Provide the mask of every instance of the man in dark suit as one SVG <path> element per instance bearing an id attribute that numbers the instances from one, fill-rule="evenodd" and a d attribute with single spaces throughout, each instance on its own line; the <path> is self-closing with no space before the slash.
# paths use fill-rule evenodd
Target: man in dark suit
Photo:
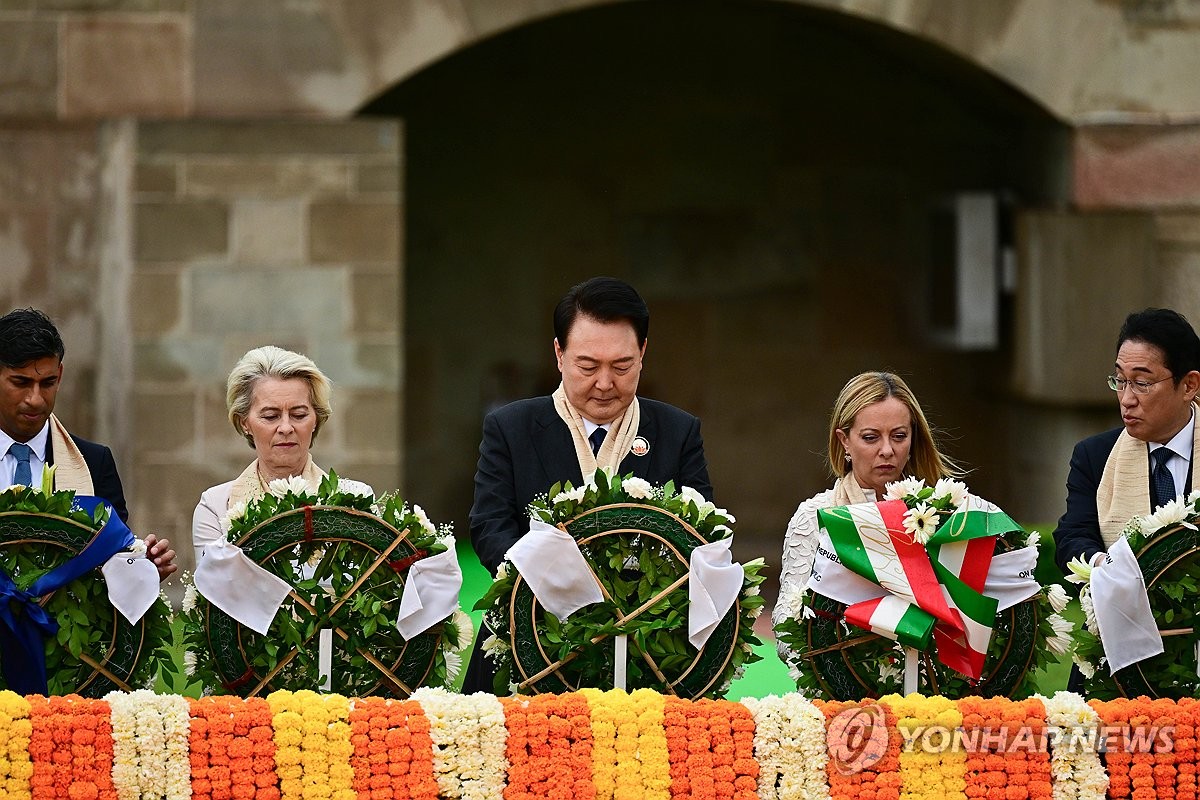
<path id="1" fill-rule="evenodd" d="M 129 519 L 121 482 L 111 450 L 104 445 L 88 441 L 69 433 L 53 413 L 57 392 L 62 378 L 65 347 L 53 322 L 43 313 L 34 309 L 17 309 L 0 318 L 0 455 L 0 486 L 23 485 L 40 486 L 44 467 L 56 466 L 55 489 L 74 489 L 81 494 L 91 494 L 109 502 L 123 522 Z M 162 579 L 177 570 L 169 541 L 149 533 L 146 537 L 147 556 L 153 560 Z"/>
<path id="2" fill-rule="evenodd" d="M 595 277 L 572 288 L 554 309 L 554 354 L 563 380 L 554 395 L 517 401 L 489 414 L 485 419 L 470 519 L 472 543 L 483 565 L 494 574 L 508 549 L 528 530 L 527 504 L 537 495 L 548 491 L 554 483 L 569 481 L 577 487 L 599 467 L 611 466 L 619 474 L 631 473 L 656 485 L 672 481 L 678 486 L 690 486 L 711 501 L 712 496 L 698 418 L 670 405 L 636 396 L 646 346 L 649 322 L 649 309 L 633 287 L 613 278 Z M 490 679 L 479 672 L 484 669 L 477 644 L 463 691 L 491 691 Z"/>
<path id="3" fill-rule="evenodd" d="M 1168 501 L 1191 492 L 1194 461 L 1199 451 L 1196 433 L 1196 396 L 1200 388 L 1200 339 L 1185 318 L 1170 309 L 1149 309 L 1129 315 L 1119 333 L 1114 371 L 1107 383 L 1117 394 L 1124 426 L 1079 441 L 1073 452 L 1067 484 L 1067 507 L 1054 533 L 1057 565 L 1066 573 L 1068 560 L 1079 557 L 1093 565 L 1117 538 L 1133 515 L 1145 515 Z"/>

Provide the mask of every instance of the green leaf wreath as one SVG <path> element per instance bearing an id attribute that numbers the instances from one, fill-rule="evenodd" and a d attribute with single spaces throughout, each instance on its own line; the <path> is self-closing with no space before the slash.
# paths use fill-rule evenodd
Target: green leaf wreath
<path id="1" fill-rule="evenodd" d="M 483 611 L 492 633 L 481 646 L 496 668 L 494 688 L 497 695 L 565 690 L 572 687 L 612 687 L 614 671 L 614 652 L 610 637 L 620 634 L 628 635 L 627 689 L 648 688 L 688 695 L 722 696 L 747 665 L 761 658 L 752 650 L 759 642 L 753 631 L 753 621 L 763 611 L 764 600 L 759 593 L 763 563 L 760 558 L 745 564 L 743 588 L 735 606 L 725 617 L 727 636 L 713 635 L 702 654 L 688 642 L 688 590 L 680 581 L 687 570 L 686 559 L 680 564 L 680 548 L 638 527 L 643 517 L 664 517 L 699 544 L 732 537 L 733 515 L 709 502 L 688 486 L 677 491 L 672 481 L 659 488 L 631 475 L 619 476 L 602 469 L 586 485 L 557 484 L 529 505 L 529 516 L 570 532 L 606 593 L 606 601 L 581 608 L 564 621 L 534 606 L 527 584 L 521 583 L 528 595 L 522 620 L 534 619 L 530 633 L 537 642 L 517 642 L 519 647 L 534 646 L 545 659 L 564 662 L 539 680 L 523 679 L 514 664 L 511 609 L 519 575 L 508 560 L 501 563 L 494 583 L 474 608 Z M 609 535 L 598 515 L 609 511 L 626 520 L 639 520 L 619 535 Z M 643 612 L 621 624 L 621 611 L 644 608 Z M 686 672 L 694 681 L 668 679 Z M 713 671 L 711 680 L 698 678 L 705 669 Z M 657 509 L 667 514 L 647 515 L 644 509 Z"/>
<path id="2" fill-rule="evenodd" d="M 58 633 L 44 642 L 48 689 L 51 695 L 79 693 L 98 698 L 124 684 L 133 688 L 152 687 L 159 672 L 174 676 L 177 669 L 172 651 L 171 606 L 161 594 L 137 625 L 132 625 L 109 603 L 106 583 L 97 569 L 58 589 L 45 604 L 46 611 L 58 622 Z M 75 491 L 52 491 L 52 471 L 48 469 L 43 488 L 14 486 L 0 493 L 0 567 L 22 590 L 79 553 L 108 520 L 107 505 L 97 505 L 94 516 L 73 506 Z M 134 547 L 144 553 L 145 545 L 139 540 Z M 8 688 L 0 675 L 0 689 Z"/>
<path id="3" fill-rule="evenodd" d="M 905 654 L 901 644 L 851 625 L 841 618 L 845 606 L 804 588 L 800 594 L 800 612 L 777 622 L 774 628 L 782 657 L 799 691 L 807 696 L 843 700 L 903 693 Z M 1071 647 L 1071 623 L 1059 614 L 1070 600 L 1061 586 L 1054 584 L 1014 607 L 997 615 L 981 681 L 974 681 L 940 663 L 928 653 L 922 655 L 919 668 L 920 691 L 952 698 L 978 694 L 1024 697 L 1034 692 L 1033 675 Z M 933 487 L 916 478 L 890 484 L 887 499 L 903 499 L 908 507 L 904 523 L 919 543 L 926 540 L 965 500 L 968 488 L 959 481 L 941 480 Z M 1015 530 L 997 537 L 996 553 L 1038 545 L 1039 534 Z"/>
<path id="4" fill-rule="evenodd" d="M 1197 621 L 1200 611 L 1200 491 L 1194 491 L 1187 498 L 1170 501 L 1150 515 L 1133 517 L 1123 532 L 1143 571 L 1150 604 L 1163 639 L 1164 653 L 1111 674 L 1106 661 L 1096 622 L 1089 582 L 1092 569 L 1078 558 L 1069 563 L 1068 581 L 1082 585 L 1080 600 L 1086 623 L 1075 631 L 1074 661 L 1083 676 L 1087 696 L 1107 701 L 1123 694 L 1135 696 L 1143 694 L 1169 698 L 1200 697 L 1200 678 L 1197 674 Z"/>
<path id="5" fill-rule="evenodd" d="M 470 618 L 460 610 L 412 642 L 432 637 L 432 646 L 409 647 L 396 626 L 405 579 L 412 563 L 455 547 L 450 525 L 436 529 L 419 505 L 410 505 L 393 493 L 375 498 L 365 484 L 341 479 L 331 470 L 313 495 L 299 478 L 270 482 L 267 494 L 243 508 L 231 509 L 227 537 L 232 543 L 288 512 L 308 508 L 322 512 L 362 512 L 408 534 L 406 552 L 412 553 L 362 576 L 380 554 L 356 541 L 317 539 L 293 544 L 260 561 L 260 565 L 288 582 L 310 606 L 305 610 L 285 600 L 264 637 L 247 628 L 239 628 L 240 650 L 254 676 L 272 675 L 268 689 L 318 689 L 321 683 L 318 647 L 303 645 L 312 641 L 320 628 L 332 625 L 328 616 L 335 612 L 348 622 L 340 627 L 346 636 L 334 647 L 330 674 L 333 691 L 350 696 L 379 693 L 380 675 L 372 654 L 396 652 L 427 662 L 413 665 L 421 685 L 450 686 L 462 668 L 462 653 L 474 637 Z M 197 591 L 188 576 L 183 603 L 186 673 L 207 692 L 244 694 L 251 686 L 233 683 L 219 671 L 214 649 L 227 643 L 213 641 L 209 624 L 210 613 L 221 615 Z M 339 609 L 333 609 L 337 598 L 351 596 Z"/>

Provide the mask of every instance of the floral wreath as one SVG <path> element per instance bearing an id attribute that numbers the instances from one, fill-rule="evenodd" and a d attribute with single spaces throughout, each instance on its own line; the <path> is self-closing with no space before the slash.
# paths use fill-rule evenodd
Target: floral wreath
<path id="1" fill-rule="evenodd" d="M 774 628 L 781 655 L 799 691 L 810 697 L 850 700 L 903 692 L 905 648 L 895 641 L 851 625 L 842 616 L 846 606 L 812 591 L 805 585 L 794 598 L 796 613 L 777 622 Z M 1070 600 L 1062 586 L 1053 584 L 996 616 L 982 678 L 976 682 L 942 664 L 928 651 L 921 653 L 919 673 L 925 691 L 953 698 L 978 694 L 1020 696 L 1029 693 L 1034 672 L 1071 648 L 1071 623 L 1060 614 Z M 961 482 L 944 478 L 931 487 L 915 477 L 888 484 L 885 500 L 903 500 L 908 509 L 903 516 L 904 529 L 918 544 L 926 544 L 943 523 L 967 503 L 968 488 Z M 1038 545 L 1039 533 L 1014 530 L 997 536 L 997 553 Z M 800 549 L 804 552 L 815 552 L 815 541 Z"/>
<path id="2" fill-rule="evenodd" d="M 48 691 L 50 695 L 77 694 L 98 698 L 113 690 L 153 686 L 159 671 L 171 676 L 177 672 L 172 651 L 172 608 L 162 593 L 137 624 L 131 625 L 110 603 L 104 578 L 97 569 L 56 590 L 43 607 L 58 624 L 58 633 L 44 642 Z M 76 506 L 74 490 L 53 491 L 53 466 L 44 470 L 42 487 L 13 486 L 0 493 L 0 567 L 22 590 L 84 549 L 108 520 L 108 505 L 99 504 L 92 515 Z M 143 539 L 135 539 L 130 552 L 143 556 L 147 549 Z M 0 675 L 0 690 L 8 687 Z"/>
<path id="3" fill-rule="evenodd" d="M 1170 501 L 1148 515 L 1133 517 L 1122 532 L 1139 563 L 1147 590 L 1150 606 L 1162 636 L 1164 653 L 1120 670 L 1115 675 L 1110 673 L 1099 634 L 1090 585 L 1092 567 L 1077 556 L 1068 563 L 1067 581 L 1082 585 L 1079 597 L 1086 624 L 1074 633 L 1073 661 L 1083 676 L 1086 696 L 1108 700 L 1118 696 L 1183 697 L 1200 696 L 1200 677 L 1197 673 L 1197 596 L 1200 590 L 1200 500 L 1200 489 L 1183 498 Z"/>
<path id="4" fill-rule="evenodd" d="M 330 667 L 333 689 L 345 695 L 406 694 L 420 685 L 445 686 L 452 684 L 462 668 L 462 653 L 473 639 L 471 619 L 458 609 L 442 623 L 406 641 L 395 627 L 406 577 L 412 564 L 455 547 L 450 524 L 436 528 L 419 505 L 410 505 L 393 493 L 375 497 L 364 483 L 341 479 L 331 469 L 314 494 L 299 476 L 271 481 L 263 498 L 230 509 L 227 537 L 263 567 L 295 587 L 276 614 L 265 637 L 238 624 L 202 597 L 187 575 L 182 606 L 185 645 L 184 664 L 186 675 L 202 684 L 206 693 L 264 694 L 272 690 L 316 689 L 322 684 L 318 648 L 309 646 L 322 628 L 332 628 L 337 636 Z"/>
<path id="5" fill-rule="evenodd" d="M 752 651 L 759 642 L 752 628 L 765 603 L 760 593 L 762 558 L 745 563 L 741 593 L 703 649 L 698 650 L 688 641 L 688 559 L 694 547 L 732 537 L 733 515 L 709 502 L 690 486 L 676 490 L 673 481 L 659 487 L 633 475 L 618 476 L 605 467 L 584 485 L 556 484 L 528 506 L 529 517 L 556 526 L 573 536 L 607 599 L 582 608 L 563 621 L 543 609 L 509 560 L 502 561 L 490 590 L 476 603 L 492 633 L 481 646 L 495 666 L 494 688 L 497 695 L 537 692 L 562 692 L 576 687 L 611 687 L 614 677 L 614 652 L 608 637 L 628 635 L 627 689 L 649 688 L 689 697 L 722 696 L 747 665 L 762 658 Z"/>

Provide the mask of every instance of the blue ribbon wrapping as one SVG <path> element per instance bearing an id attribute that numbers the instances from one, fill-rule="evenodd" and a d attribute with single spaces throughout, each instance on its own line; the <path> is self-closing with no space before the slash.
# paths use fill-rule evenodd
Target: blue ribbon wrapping
<path id="1" fill-rule="evenodd" d="M 44 640 L 56 634 L 59 626 L 38 602 L 39 598 L 64 586 L 103 564 L 116 553 L 129 548 L 136 538 L 107 501 L 94 496 L 76 496 L 73 506 L 94 516 L 95 509 L 102 504 L 108 508 L 108 520 L 88 545 L 78 555 L 39 578 L 26 590 L 19 589 L 9 576 L 0 568 L 0 666 L 9 689 L 19 694 L 46 694 L 48 689 L 45 660 Z"/>

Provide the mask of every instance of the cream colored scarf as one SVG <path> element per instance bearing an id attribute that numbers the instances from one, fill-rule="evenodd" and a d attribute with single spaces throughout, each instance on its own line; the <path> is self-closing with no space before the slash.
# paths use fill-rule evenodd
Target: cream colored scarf
<path id="1" fill-rule="evenodd" d="M 869 497 L 854 478 L 852 472 L 848 472 L 834 484 L 833 506 L 840 506 L 863 503 L 874 502 L 882 498 Z"/>
<path id="2" fill-rule="evenodd" d="M 227 508 L 231 508 L 240 503 L 250 503 L 266 495 L 266 483 L 262 479 L 259 473 L 259 463 L 256 458 L 235 480 L 231 488 Z M 310 455 L 300 475 L 305 481 L 312 492 L 316 492 L 325 474 L 314 462 Z"/>
<path id="3" fill-rule="evenodd" d="M 616 471 L 624 457 L 628 454 L 638 431 L 640 420 L 639 400 L 636 396 L 621 416 L 613 421 L 598 452 L 593 454 L 581 414 L 567 400 L 564 387 L 561 383 L 552 395 L 556 411 L 571 432 L 576 454 L 584 480 L 588 480 L 599 467 L 608 467 Z"/>
<path id="4" fill-rule="evenodd" d="M 49 419 L 50 425 L 49 431 L 51 451 L 54 456 L 54 485 L 56 490 L 74 490 L 79 496 L 94 496 L 94 488 L 89 469 L 81 452 L 61 422 L 52 414 Z"/>
<path id="5" fill-rule="evenodd" d="M 1115 543 L 1132 517 L 1139 515 L 1144 516 L 1152 511 L 1149 487 L 1149 460 L 1146 442 L 1136 439 L 1123 430 L 1120 434 L 1106 462 L 1102 477 L 1096 492 L 1096 504 L 1100 530 L 1106 548 Z M 1195 467 L 1200 461 L 1200 436 L 1194 434 L 1193 449 L 1191 465 L 1195 476 Z M 1196 432 L 1200 435 L 1200 417 L 1197 418 Z"/>

